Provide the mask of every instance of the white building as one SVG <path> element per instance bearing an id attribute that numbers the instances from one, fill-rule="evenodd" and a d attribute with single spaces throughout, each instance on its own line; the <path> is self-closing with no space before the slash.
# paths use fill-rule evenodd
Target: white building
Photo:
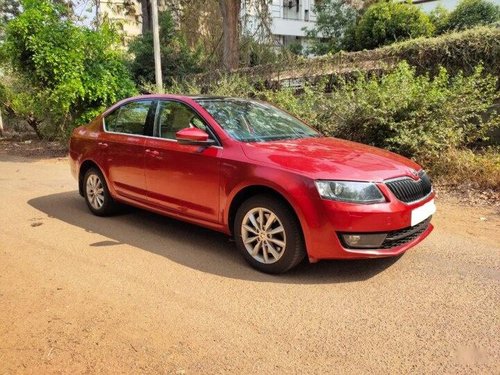
<path id="1" fill-rule="evenodd" d="M 115 25 L 121 32 L 125 41 L 142 33 L 142 13 L 141 4 L 137 1 L 111 0 L 96 0 L 96 13 L 98 18 L 98 22 L 109 21 Z"/>
<path id="2" fill-rule="evenodd" d="M 250 35 L 257 39 L 261 39 L 267 36 L 271 36 L 273 41 L 277 44 L 284 46 L 288 46 L 295 43 L 299 43 L 303 45 L 305 42 L 305 28 L 310 29 L 314 28 L 316 19 L 314 12 L 314 4 L 315 0 L 273 0 L 263 9 L 260 0 L 247 0 L 242 2 L 242 23 L 243 34 Z"/>

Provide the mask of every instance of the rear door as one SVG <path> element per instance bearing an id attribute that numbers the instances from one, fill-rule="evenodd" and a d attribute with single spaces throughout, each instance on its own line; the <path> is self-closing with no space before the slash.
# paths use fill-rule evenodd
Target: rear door
<path id="1" fill-rule="evenodd" d="M 195 111 L 185 104 L 177 101 L 159 101 L 156 110 L 154 138 L 147 138 L 146 143 L 146 152 L 145 165 L 149 203 L 160 208 L 189 218 L 216 223 L 219 221 L 219 175 L 220 163 L 219 159 L 223 149 L 218 146 L 203 147 L 179 144 L 175 138 L 176 131 L 190 127 L 198 127 L 208 132 L 215 139 L 211 131 L 203 120 Z"/>
<path id="2" fill-rule="evenodd" d="M 153 100 L 140 100 L 126 103 L 105 117 L 104 121 L 105 137 L 98 145 L 105 154 L 105 165 L 110 184 L 117 195 L 125 198 L 143 202 L 147 202 L 146 184 L 144 170 L 145 156 L 144 158 L 146 136 L 152 133 L 152 122 L 154 117 Z"/>

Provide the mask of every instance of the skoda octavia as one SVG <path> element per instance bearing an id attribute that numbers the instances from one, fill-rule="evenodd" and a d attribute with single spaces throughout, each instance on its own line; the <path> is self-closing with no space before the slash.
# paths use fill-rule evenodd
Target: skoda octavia
<path id="1" fill-rule="evenodd" d="M 72 172 L 91 212 L 99 216 L 111 214 L 119 203 L 124 203 L 216 230 L 233 236 L 240 252 L 253 267 L 267 273 L 282 273 L 294 267 L 307 256 L 311 263 L 323 259 L 347 259 L 397 256 L 423 240 L 432 231 L 431 216 L 435 212 L 434 195 L 429 177 L 416 163 L 393 153 L 365 145 L 323 136 L 296 118 L 264 102 L 222 97 L 195 97 L 164 95 L 149 95 L 126 99 L 108 109 L 89 124 L 75 129 L 70 140 L 70 162 Z"/>

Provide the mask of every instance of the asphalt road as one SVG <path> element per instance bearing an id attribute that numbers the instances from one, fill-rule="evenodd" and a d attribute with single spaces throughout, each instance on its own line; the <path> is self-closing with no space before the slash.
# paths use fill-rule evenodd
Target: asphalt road
<path id="1" fill-rule="evenodd" d="M 438 198 L 438 212 L 434 221 L 436 229 L 426 241 L 397 259 L 323 262 L 314 265 L 304 264 L 286 275 L 272 276 L 261 274 L 246 265 L 226 236 L 139 210 L 131 210 L 109 219 L 91 216 L 77 191 L 66 161 L 57 159 L 41 161 L 0 155 L 0 365 L 0 373 L 180 373 L 193 374 L 348 373 L 399 373 L 500 374 L 500 215 L 487 208 L 466 207 Z"/>

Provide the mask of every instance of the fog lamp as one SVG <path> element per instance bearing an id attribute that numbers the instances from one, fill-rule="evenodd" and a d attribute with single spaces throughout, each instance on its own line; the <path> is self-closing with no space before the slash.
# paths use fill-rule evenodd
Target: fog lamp
<path id="1" fill-rule="evenodd" d="M 384 241 L 387 235 L 386 233 L 382 233 L 362 234 L 359 233 L 355 234 L 351 234 L 347 233 L 345 234 L 341 234 L 341 238 L 343 243 L 349 248 L 379 248 Z"/>

